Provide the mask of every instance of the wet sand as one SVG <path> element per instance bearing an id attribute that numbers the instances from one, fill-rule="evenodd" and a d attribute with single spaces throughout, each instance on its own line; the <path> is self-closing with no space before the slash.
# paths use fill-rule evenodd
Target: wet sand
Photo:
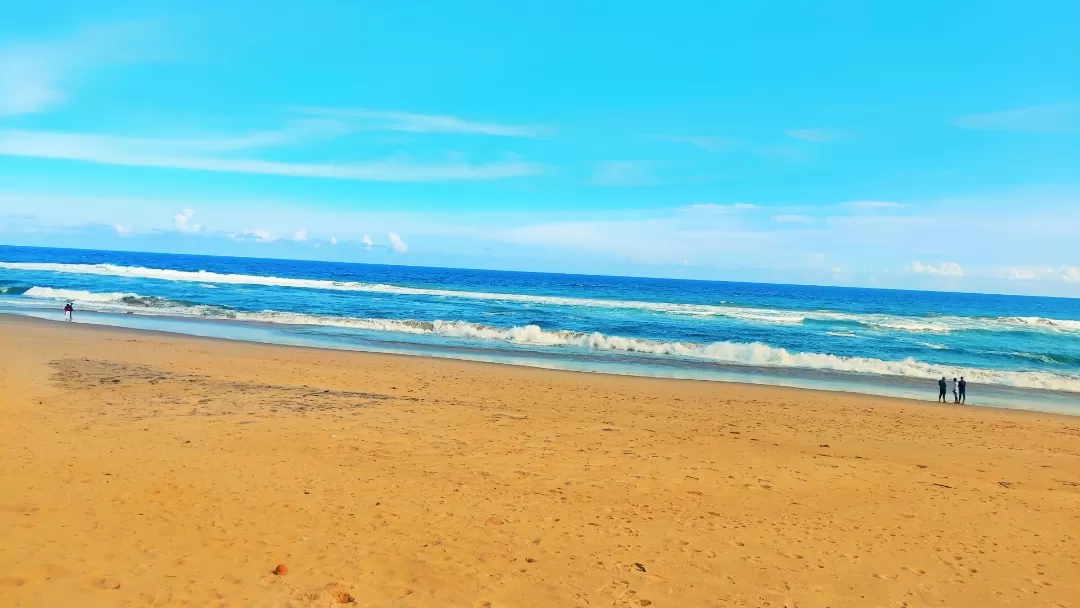
<path id="1" fill-rule="evenodd" d="M 282 347 L 0 316 L 0 606 L 215 606 L 649 606 L 1080 606 L 1080 418 L 771 387 L 597 375 L 423 358 Z M 288 565 L 287 575 L 271 573 L 278 563 Z"/>

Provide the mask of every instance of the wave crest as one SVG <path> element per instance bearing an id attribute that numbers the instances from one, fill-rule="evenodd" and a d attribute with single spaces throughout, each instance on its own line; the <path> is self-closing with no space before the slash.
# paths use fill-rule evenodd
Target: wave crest
<path id="1" fill-rule="evenodd" d="M 337 327 L 371 331 L 434 335 L 450 338 L 485 341 L 500 341 L 526 346 L 558 348 L 562 347 L 674 357 L 738 366 L 788 368 L 882 375 L 930 380 L 946 376 L 965 376 L 970 382 L 1027 388 L 1080 392 L 1080 375 L 1053 372 L 1011 371 L 952 367 L 923 362 L 912 358 L 896 361 L 808 352 L 795 352 L 761 343 L 717 342 L 701 343 L 654 340 L 566 330 L 546 330 L 537 325 L 501 327 L 466 321 L 391 319 L 326 316 L 276 311 L 248 312 L 213 306 L 200 305 L 129 293 L 103 293 L 35 287 L 23 294 L 29 297 L 76 301 L 92 308 L 159 314 L 191 316 L 274 324 Z"/>
<path id="2" fill-rule="evenodd" d="M 21 294 L 25 297 L 73 302 L 92 306 L 103 311 L 139 309 L 156 309 L 168 314 L 209 317 L 235 318 L 235 314 L 229 307 L 217 305 L 206 305 L 178 300 L 172 300 L 155 296 L 144 296 L 132 293 L 108 292 L 98 293 L 81 290 L 70 290 L 34 286 Z"/>
<path id="3" fill-rule="evenodd" d="M 76 264 L 0 262 L 0 268 L 17 270 L 112 276 L 199 283 L 205 286 L 217 284 L 253 285 L 293 288 L 455 298 L 492 301 L 517 302 L 559 306 L 573 306 L 645 310 L 655 312 L 706 317 L 723 317 L 751 323 L 794 325 L 809 321 L 850 323 L 872 328 L 911 333 L 929 333 L 946 334 L 956 331 L 1031 331 L 1080 332 L 1080 320 L 1066 320 L 1037 317 L 1005 317 L 995 318 L 961 317 L 932 314 L 920 317 L 870 313 L 864 314 L 838 312 L 825 310 L 803 311 L 745 307 L 726 305 L 653 302 L 505 293 L 476 292 L 400 286 L 376 283 L 218 273 L 203 270 L 189 271 L 103 264 Z"/>

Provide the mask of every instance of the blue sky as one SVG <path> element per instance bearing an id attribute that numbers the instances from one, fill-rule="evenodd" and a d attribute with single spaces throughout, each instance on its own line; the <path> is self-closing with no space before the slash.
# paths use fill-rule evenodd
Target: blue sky
<path id="1" fill-rule="evenodd" d="M 817 3 L 619 2 L 47 2 L 7 1 L 0 24 L 0 243 L 409 264 L 1080 296 L 1080 38 L 1077 2 Z"/>

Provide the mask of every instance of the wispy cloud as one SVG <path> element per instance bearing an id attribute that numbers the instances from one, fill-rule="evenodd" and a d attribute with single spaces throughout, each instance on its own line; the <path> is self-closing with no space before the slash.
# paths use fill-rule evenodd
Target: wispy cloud
<path id="1" fill-rule="evenodd" d="M 689 144 L 708 151 L 715 152 L 729 150 L 737 144 L 736 140 L 730 138 L 711 136 L 656 136 L 652 138 L 653 140 Z"/>
<path id="2" fill-rule="evenodd" d="M 909 272 L 917 274 L 924 274 L 936 276 L 957 277 L 963 276 L 963 269 L 961 265 L 955 262 L 943 262 L 938 265 L 929 264 L 925 264 L 915 261 L 905 269 Z"/>
<path id="3" fill-rule="evenodd" d="M 784 223 L 809 224 L 813 222 L 812 218 L 805 215 L 793 214 L 780 214 L 773 217 L 772 219 L 777 222 Z"/>
<path id="4" fill-rule="evenodd" d="M 21 42 L 0 48 L 0 116 L 42 112 L 65 101 L 69 96 L 68 88 L 80 75 L 97 65 L 145 60 L 152 57 L 150 41 L 155 28 L 146 23 L 123 23 L 86 28 L 69 38 L 42 42 Z"/>
<path id="5" fill-rule="evenodd" d="M 656 184 L 658 180 L 655 174 L 656 162 L 652 161 L 604 161 L 596 164 L 590 182 L 597 185 L 615 187 L 624 187 Z"/>
<path id="6" fill-rule="evenodd" d="M 841 206 L 849 208 L 866 210 L 873 209 L 894 209 L 908 206 L 903 203 L 888 201 L 861 200 L 841 204 Z"/>
<path id="7" fill-rule="evenodd" d="M 487 163 L 475 165 L 460 161 L 437 164 L 421 164 L 405 158 L 353 163 L 301 163 L 219 156 L 215 153 L 277 143 L 286 137 L 279 132 L 213 139 L 169 139 L 135 138 L 52 132 L 6 130 L 0 132 L 0 155 L 73 160 L 103 164 L 221 172 L 261 174 L 349 180 L 395 182 L 414 182 L 488 180 L 534 175 L 545 171 L 544 165 L 520 161 Z"/>
<path id="8" fill-rule="evenodd" d="M 1009 266 L 1001 269 L 1003 275 L 1009 280 L 1032 281 L 1045 279 L 1051 276 L 1055 273 L 1055 268 L 1051 266 Z"/>
<path id="9" fill-rule="evenodd" d="M 220 153 L 282 146 L 332 138 L 349 132 L 348 126 L 332 120 L 302 120 L 288 123 L 280 129 L 256 131 L 238 135 L 220 135 L 178 138 L 133 137 L 80 133 L 20 130 L 0 130 L 0 154 L 21 155 L 20 150 L 31 156 L 50 154 L 49 150 L 66 149 L 74 153 L 109 150 L 142 155 Z"/>
<path id="10" fill-rule="evenodd" d="M 791 129 L 784 131 L 788 136 L 800 140 L 816 143 L 824 143 L 837 140 L 845 136 L 843 132 L 835 130 L 815 128 L 808 129 Z"/>
<path id="11" fill-rule="evenodd" d="M 737 202 L 732 204 L 722 204 L 707 202 L 709 203 L 696 203 L 682 207 L 683 210 L 693 213 L 716 214 L 727 214 L 752 210 L 757 208 L 755 204 Z"/>
<path id="12" fill-rule="evenodd" d="M 1080 281 L 1080 267 L 1040 265 L 1042 266 L 1008 266 L 1001 269 L 1003 276 L 1011 281 L 1035 281 L 1058 280 L 1069 282 L 1075 282 Z"/>
<path id="13" fill-rule="evenodd" d="M 229 235 L 234 240 L 244 242 L 269 243 L 277 240 L 277 236 L 265 229 L 251 229 L 240 233 Z"/>
<path id="14" fill-rule="evenodd" d="M 295 108 L 303 113 L 351 120 L 359 129 L 423 133 L 451 133 L 514 137 L 540 137 L 550 133 L 553 129 L 543 126 L 517 125 L 474 121 L 452 116 L 423 114 L 401 111 L 354 108 L 339 109 L 335 108 L 314 108 Z"/>
<path id="15" fill-rule="evenodd" d="M 967 115 L 954 118 L 951 122 L 954 126 L 965 129 L 1055 134 L 1073 133 L 1080 129 L 1080 104 L 1066 104 L 1045 104 L 988 113 Z"/>
<path id="16" fill-rule="evenodd" d="M 361 240 L 362 244 L 364 245 L 366 249 L 370 250 L 374 245 L 374 243 L 368 234 L 364 234 Z"/>

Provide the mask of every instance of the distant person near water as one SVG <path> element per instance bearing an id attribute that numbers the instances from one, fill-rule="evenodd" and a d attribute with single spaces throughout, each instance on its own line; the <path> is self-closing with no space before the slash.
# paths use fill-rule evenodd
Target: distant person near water
<path id="1" fill-rule="evenodd" d="M 65 321 L 71 322 L 73 317 L 73 311 L 74 311 L 72 303 L 68 302 L 64 308 L 65 317 Z"/>
<path id="2" fill-rule="evenodd" d="M 966 388 L 967 384 L 965 378 L 961 376 L 958 384 L 959 390 L 959 403 L 966 403 Z"/>
<path id="3" fill-rule="evenodd" d="M 946 378 L 944 376 L 938 381 L 939 391 L 939 395 L 938 402 L 946 402 L 946 398 L 947 384 Z"/>
<path id="4" fill-rule="evenodd" d="M 958 383 L 957 378 L 953 377 L 951 384 L 951 388 L 954 399 L 954 403 L 959 403 Z"/>

